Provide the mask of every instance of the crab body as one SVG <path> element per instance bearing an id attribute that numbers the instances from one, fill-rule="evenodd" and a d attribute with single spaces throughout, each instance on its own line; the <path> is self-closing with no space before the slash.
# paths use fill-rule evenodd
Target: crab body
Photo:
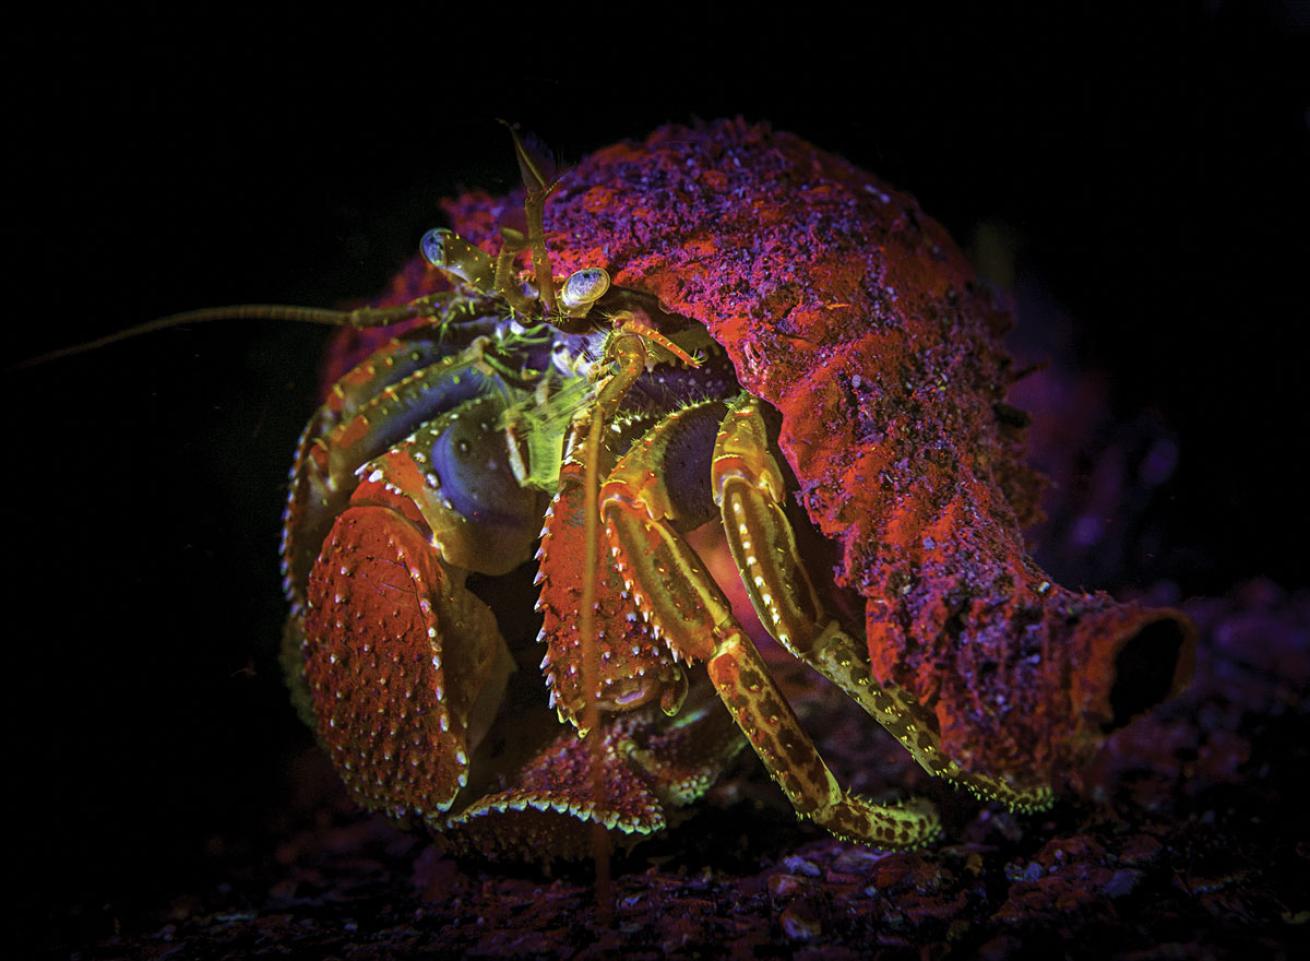
<path id="1" fill-rule="evenodd" d="M 1056 587 L 1025 554 L 1021 527 L 1035 516 L 1036 477 L 1021 463 L 1022 421 L 1003 399 L 1012 374 L 998 339 L 1008 323 L 946 234 L 906 196 L 795 137 L 733 122 L 657 131 L 642 145 L 615 145 L 586 159 L 548 190 L 520 146 L 527 187 L 528 240 L 511 228 L 521 201 L 469 194 L 448 205 L 455 232 L 434 257 L 442 272 L 413 265 L 396 281 L 394 303 L 431 302 L 445 278 L 457 284 L 437 323 L 419 315 L 406 331 L 347 331 L 339 342 L 327 401 L 308 427 L 294 466 L 283 551 L 290 599 L 287 658 L 300 702 L 354 795 L 367 805 L 426 822 L 487 852 L 581 848 L 574 825 L 591 820 L 632 835 L 662 828 L 666 810 L 698 797 L 744 742 L 754 749 L 798 811 L 840 836 L 889 847 L 924 843 L 938 830 L 929 804 L 879 805 L 841 790 L 767 675 L 767 668 L 685 535 L 704 524 L 720 524 L 751 604 L 776 642 L 840 687 L 932 773 L 1023 809 L 1047 803 L 1051 779 L 1084 761 L 1108 729 L 1175 691 L 1186 675 L 1191 630 L 1179 616 Z M 546 700 L 566 726 L 549 742 L 477 771 L 478 749 L 498 720 L 512 662 L 491 610 L 464 587 L 467 571 L 501 576 L 536 555 Z M 585 315 L 552 314 L 556 274 L 600 269 L 614 279 Z M 514 257 L 530 247 L 533 285 L 512 278 Z M 812 527 L 834 550 L 812 551 L 802 543 Z M 854 615 L 835 598 L 844 590 L 864 606 Z"/>

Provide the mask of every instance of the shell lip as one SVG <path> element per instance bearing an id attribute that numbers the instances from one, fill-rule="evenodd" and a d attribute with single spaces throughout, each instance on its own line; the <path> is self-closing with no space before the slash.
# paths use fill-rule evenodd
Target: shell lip
<path id="1" fill-rule="evenodd" d="M 1190 681 L 1195 667 L 1196 628 L 1189 618 L 1176 610 L 1163 609 L 1145 612 L 1135 629 L 1116 638 L 1114 646 L 1114 680 L 1105 696 L 1109 716 L 1102 726 L 1102 732 L 1107 734 L 1126 725 L 1134 718 L 1181 693 Z"/>
<path id="2" fill-rule="evenodd" d="M 1197 633 L 1194 623 L 1181 611 L 1170 608 L 1143 608 L 1131 603 L 1109 609 L 1081 625 L 1084 655 L 1078 694 L 1084 731 L 1097 746 L 1103 739 L 1148 711 L 1180 694 L 1188 686 L 1194 670 Z"/>

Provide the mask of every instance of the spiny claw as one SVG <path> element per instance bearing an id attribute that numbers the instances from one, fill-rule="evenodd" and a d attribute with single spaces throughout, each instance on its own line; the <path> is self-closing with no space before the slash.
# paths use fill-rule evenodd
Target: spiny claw
<path id="1" fill-rule="evenodd" d="M 442 564 L 424 531 L 401 513 L 383 505 L 350 507 L 338 517 L 310 578 L 303 650 L 305 677 L 320 737 L 354 797 L 364 806 L 398 815 L 426 815 L 449 808 L 467 781 L 473 729 L 494 703 L 475 709 L 484 693 L 497 702 L 511 662 L 489 608 L 466 591 Z"/>
<path id="2" fill-rule="evenodd" d="M 576 458 L 562 466 L 553 516 L 548 520 L 542 540 L 539 576 L 544 584 L 539 601 L 544 617 L 543 629 L 553 670 L 546 680 L 554 702 L 572 723 L 580 725 L 586 700 L 583 685 L 583 644 L 577 612 L 581 606 L 586 572 L 579 567 L 587 525 L 583 522 L 585 467 Z M 600 647 L 601 672 L 599 698 L 610 709 L 629 709 L 650 700 L 662 698 L 664 689 L 686 684 L 681 671 L 653 639 L 632 598 L 625 592 L 621 574 L 613 565 L 604 565 L 602 572 L 591 572 L 596 579 L 593 607 L 594 629 Z"/>

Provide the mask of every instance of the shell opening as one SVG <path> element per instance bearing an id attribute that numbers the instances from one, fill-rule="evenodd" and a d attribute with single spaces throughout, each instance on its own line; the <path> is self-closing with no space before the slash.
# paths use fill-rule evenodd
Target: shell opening
<path id="1" fill-rule="evenodd" d="M 1115 679 L 1109 695 L 1112 717 L 1103 727 L 1103 732 L 1108 733 L 1124 726 L 1135 717 L 1167 699 L 1181 688 L 1190 673 L 1190 623 L 1178 617 L 1165 617 L 1146 624 L 1122 644 L 1115 657 L 1114 673 Z"/>

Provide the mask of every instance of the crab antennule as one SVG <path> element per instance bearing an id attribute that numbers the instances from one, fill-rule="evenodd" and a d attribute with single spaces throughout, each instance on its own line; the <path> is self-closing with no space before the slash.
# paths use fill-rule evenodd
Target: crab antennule
<path id="1" fill-rule="evenodd" d="M 584 527 L 585 549 L 583 589 L 580 612 L 580 635 L 582 646 L 584 710 L 581 734 L 596 730 L 599 725 L 600 646 L 595 635 L 595 604 L 598 560 L 596 546 L 597 520 L 598 461 L 602 419 L 599 403 L 594 410 L 587 439 L 584 496 Z M 595 874 L 596 901 L 598 913 L 608 921 L 612 898 L 610 875 L 610 848 L 608 834 L 597 821 L 591 828 L 591 843 Z M 591 796 L 593 804 L 598 804 L 603 796 L 602 737 L 597 733 L 592 739 L 590 754 Z"/>
<path id="2" fill-rule="evenodd" d="M 591 679 L 583 682 L 587 700 L 585 712 L 594 719 L 596 709 L 596 692 L 599 679 L 599 646 L 596 641 L 594 626 L 595 604 L 597 592 L 597 535 L 599 528 L 599 477 L 600 441 L 605 423 L 617 409 L 623 398 L 645 368 L 647 352 L 641 338 L 635 335 L 622 335 L 612 340 L 607 348 L 619 367 L 603 384 L 589 413 L 590 418 L 585 451 L 585 485 L 584 530 L 585 556 L 582 599 L 579 612 L 581 641 L 584 647 L 584 672 L 591 672 Z M 593 728 L 595 723 L 584 720 L 584 732 Z"/>
<path id="3" fill-rule="evenodd" d="M 502 121 L 510 132 L 525 188 L 525 211 L 528 228 L 528 239 L 541 308 L 548 317 L 557 312 L 555 287 L 544 235 L 544 207 L 546 199 L 554 188 L 554 184 L 547 183 L 539 165 L 526 149 L 514 126 Z"/>

